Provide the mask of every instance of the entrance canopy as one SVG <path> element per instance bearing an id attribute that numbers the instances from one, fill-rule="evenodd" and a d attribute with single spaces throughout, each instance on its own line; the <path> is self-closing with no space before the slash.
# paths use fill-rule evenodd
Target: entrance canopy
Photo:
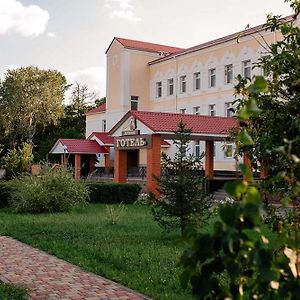
<path id="1" fill-rule="evenodd" d="M 134 130 L 139 129 L 139 134 L 158 134 L 165 139 L 170 139 L 174 138 L 174 133 L 178 128 L 178 122 L 183 121 L 186 125 L 186 127 L 192 130 L 192 139 L 201 140 L 224 141 L 224 139 L 228 137 L 231 129 L 238 126 L 235 118 L 220 117 L 214 116 L 195 115 L 170 113 L 135 111 L 129 111 L 124 116 L 110 131 L 108 135 L 116 136 L 120 136 L 124 135 L 124 132 L 132 131 L 134 135 Z"/>

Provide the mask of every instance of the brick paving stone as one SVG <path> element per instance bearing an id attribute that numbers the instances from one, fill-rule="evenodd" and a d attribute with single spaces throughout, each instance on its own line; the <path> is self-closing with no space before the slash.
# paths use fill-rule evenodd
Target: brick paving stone
<path id="1" fill-rule="evenodd" d="M 7 283 L 11 283 L 23 285 L 28 289 L 29 299 L 36 300 L 114 300 L 118 299 L 127 300 L 134 300 L 151 299 L 147 297 L 100 276 L 82 270 L 78 267 L 48 254 L 44 252 L 6 236 L 0 236 L 0 281 Z"/>

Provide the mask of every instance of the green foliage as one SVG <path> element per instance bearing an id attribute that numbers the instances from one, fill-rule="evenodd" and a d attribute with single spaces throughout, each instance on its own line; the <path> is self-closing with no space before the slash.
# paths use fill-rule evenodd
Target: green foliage
<path id="1" fill-rule="evenodd" d="M 9 150 L 2 160 L 3 162 L 3 166 L 6 171 L 6 177 L 8 178 L 12 178 L 21 174 L 25 172 L 28 172 L 31 164 L 33 160 L 33 156 L 32 152 L 33 148 L 31 144 L 23 143 L 22 146 Z"/>
<path id="2" fill-rule="evenodd" d="M 41 175 L 37 176 L 30 174 L 21 176 L 11 181 L 9 184 L 11 196 L 11 200 L 10 204 L 14 212 L 26 213 L 25 212 L 35 213 L 56 212 L 67 211 L 78 204 L 83 203 L 88 199 L 88 191 L 86 188 L 84 183 L 73 178 L 73 173 L 67 169 L 59 167 L 51 168 L 49 165 L 45 164 L 42 169 Z"/>
<path id="3" fill-rule="evenodd" d="M 7 207 L 9 205 L 10 195 L 10 191 L 9 184 L 6 182 L 0 182 L 0 208 Z"/>
<path id="4" fill-rule="evenodd" d="M 189 225 L 193 224 L 195 220 L 201 218 L 204 220 L 207 216 L 211 201 L 211 197 L 208 196 L 206 189 L 206 178 L 200 174 L 202 167 L 201 157 L 197 158 L 192 155 L 187 155 L 188 148 L 188 144 L 190 140 L 191 130 L 186 128 L 186 125 L 181 121 L 178 125 L 178 129 L 175 133 L 174 142 L 177 148 L 174 159 L 172 159 L 164 153 L 162 155 L 162 165 L 164 172 L 161 177 L 156 179 L 159 181 L 161 196 L 155 203 L 153 207 L 153 214 L 156 221 L 164 228 L 169 230 L 179 228 L 183 233 Z"/>
<path id="5" fill-rule="evenodd" d="M 124 183 L 107 183 L 87 182 L 86 185 L 89 191 L 90 201 L 94 203 L 101 203 L 110 204 L 117 203 L 132 204 L 138 199 L 139 193 L 141 189 L 140 185 L 136 184 Z"/>
<path id="6" fill-rule="evenodd" d="M 17 286 L 11 284 L 1 283 L 0 281 L 0 299 L 3 300 L 26 300 L 27 298 L 27 293 L 25 288 Z"/>
<path id="7" fill-rule="evenodd" d="M 126 205 L 121 202 L 118 206 L 108 205 L 106 205 L 106 209 L 107 219 L 111 225 L 116 225 L 120 220 L 123 216 L 127 208 Z"/>

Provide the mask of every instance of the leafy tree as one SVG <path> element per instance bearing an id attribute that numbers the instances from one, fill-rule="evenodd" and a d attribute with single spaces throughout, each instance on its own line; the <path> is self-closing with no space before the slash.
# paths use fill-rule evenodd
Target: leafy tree
<path id="1" fill-rule="evenodd" d="M 201 175 L 202 167 L 202 161 L 203 155 L 199 158 L 192 155 L 187 155 L 189 141 L 190 141 L 191 130 L 186 128 L 186 124 L 181 121 L 178 125 L 178 129 L 175 131 L 174 144 L 178 147 L 173 160 L 165 153 L 162 154 L 162 167 L 164 172 L 161 178 L 156 178 L 159 182 L 160 188 L 161 198 L 157 200 L 153 208 L 154 219 L 163 227 L 167 229 L 180 229 L 182 233 L 200 216 L 203 218 L 206 213 L 207 215 L 209 210 L 211 197 L 206 193 L 206 178 Z"/>
<path id="2" fill-rule="evenodd" d="M 62 103 L 67 86 L 65 77 L 57 71 L 53 70 L 41 70 L 36 67 L 31 66 L 24 68 L 20 68 L 16 70 L 8 70 L 3 81 L 0 85 L 0 115 L 2 122 L 2 129 L 5 137 L 9 136 L 12 141 L 16 142 L 25 141 L 33 145 L 33 139 L 38 130 L 42 131 L 48 124 L 57 124 L 58 120 L 63 116 L 63 112 Z"/>

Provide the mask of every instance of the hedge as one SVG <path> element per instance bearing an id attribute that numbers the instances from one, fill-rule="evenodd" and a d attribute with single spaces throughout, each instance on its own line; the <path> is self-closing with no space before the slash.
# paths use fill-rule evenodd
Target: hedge
<path id="1" fill-rule="evenodd" d="M 9 205 L 10 195 L 10 190 L 8 184 L 5 182 L 0 182 L 0 208 L 7 207 Z"/>
<path id="2" fill-rule="evenodd" d="M 140 185 L 136 184 L 124 183 L 92 183 L 90 182 L 86 184 L 89 191 L 90 201 L 94 203 L 104 203 L 108 204 L 119 203 L 130 204 L 135 202 L 138 198 L 141 189 Z"/>

